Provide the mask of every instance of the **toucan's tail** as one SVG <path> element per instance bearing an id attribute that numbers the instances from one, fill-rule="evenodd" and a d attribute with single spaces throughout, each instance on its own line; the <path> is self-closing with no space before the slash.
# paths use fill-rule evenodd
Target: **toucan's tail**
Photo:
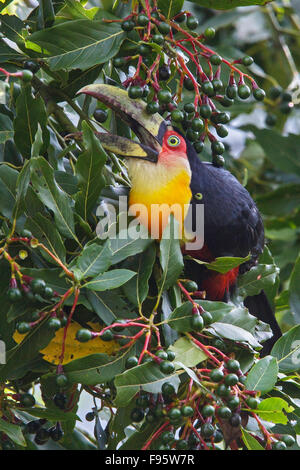
<path id="1" fill-rule="evenodd" d="M 263 348 L 261 351 L 260 355 L 264 356 L 269 354 L 274 344 L 282 335 L 281 330 L 277 322 L 275 315 L 264 291 L 262 290 L 259 295 L 251 296 L 247 297 L 244 301 L 244 305 L 248 308 L 249 312 L 260 320 L 270 325 L 273 333 L 273 336 L 263 343 Z"/>

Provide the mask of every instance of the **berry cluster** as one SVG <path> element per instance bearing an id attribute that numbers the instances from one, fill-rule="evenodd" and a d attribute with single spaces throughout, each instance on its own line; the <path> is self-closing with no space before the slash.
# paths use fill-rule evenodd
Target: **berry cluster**
<path id="1" fill-rule="evenodd" d="M 134 65 L 136 70 L 133 76 L 129 76 L 122 84 L 128 89 L 128 96 L 133 99 L 144 99 L 147 103 L 147 113 L 152 114 L 158 112 L 171 121 L 176 127 L 181 126 L 197 152 L 201 152 L 206 138 L 210 141 L 214 164 L 222 165 L 224 161 L 222 155 L 225 149 L 224 144 L 217 139 L 211 130 L 219 137 L 226 137 L 228 132 L 225 126 L 230 120 L 230 113 L 218 110 L 219 106 L 230 107 L 237 98 L 244 100 L 253 95 L 254 99 L 260 101 L 264 100 L 265 94 L 258 86 L 252 77 L 238 68 L 237 64 L 247 67 L 253 63 L 253 58 L 249 56 L 230 62 L 213 51 L 207 44 L 215 35 L 214 28 L 208 28 L 201 34 L 194 31 L 198 26 L 198 20 L 189 12 L 182 11 L 169 20 L 156 7 L 155 3 L 145 0 L 145 8 L 137 3 L 131 14 L 121 22 L 121 27 L 128 33 L 129 43 L 128 50 L 134 49 L 134 54 L 125 56 L 121 55 L 113 59 L 113 66 L 127 74 L 129 65 Z M 228 69 L 228 84 L 224 83 L 220 77 L 224 67 Z M 189 97 L 193 91 L 193 100 L 182 105 L 184 92 Z"/>

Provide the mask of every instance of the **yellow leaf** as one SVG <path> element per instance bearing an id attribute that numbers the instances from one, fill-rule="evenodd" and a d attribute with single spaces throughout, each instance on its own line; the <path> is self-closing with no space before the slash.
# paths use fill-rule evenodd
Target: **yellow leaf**
<path id="1" fill-rule="evenodd" d="M 97 337 L 96 338 L 85 343 L 81 343 L 75 339 L 76 333 L 78 330 L 82 328 L 78 323 L 72 322 L 68 329 L 65 345 L 65 351 L 63 365 L 73 360 L 97 353 L 105 353 L 109 355 L 119 350 L 119 344 L 115 341 L 106 342 Z M 53 364 L 58 365 L 62 349 L 63 336 L 64 332 L 64 328 L 60 328 L 55 334 L 55 336 L 47 346 L 47 347 L 39 352 L 43 355 L 45 360 Z M 19 344 L 24 339 L 24 335 L 15 332 L 13 336 L 14 340 Z M 95 324 L 89 323 L 89 326 L 93 329 L 99 331 L 99 324 Z"/>

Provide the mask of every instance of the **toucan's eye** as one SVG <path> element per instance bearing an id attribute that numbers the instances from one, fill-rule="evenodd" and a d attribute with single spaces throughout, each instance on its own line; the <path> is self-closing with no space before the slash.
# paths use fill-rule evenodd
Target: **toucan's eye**
<path id="1" fill-rule="evenodd" d="M 172 147 L 177 147 L 181 142 L 180 138 L 175 135 L 171 135 L 171 137 L 170 135 L 167 141 L 168 145 Z"/>

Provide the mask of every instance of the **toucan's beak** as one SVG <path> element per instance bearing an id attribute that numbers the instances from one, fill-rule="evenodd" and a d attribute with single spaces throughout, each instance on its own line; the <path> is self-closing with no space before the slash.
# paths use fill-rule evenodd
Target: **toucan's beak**
<path id="1" fill-rule="evenodd" d="M 128 97 L 127 91 L 111 85 L 103 84 L 93 84 L 84 87 L 78 92 L 93 96 L 115 112 L 115 114 L 129 126 L 138 138 L 140 142 L 130 140 L 124 137 L 113 135 L 109 133 L 96 133 L 105 149 L 124 157 L 130 157 L 143 159 L 157 162 L 158 156 L 161 150 L 162 140 L 164 134 L 167 128 L 167 122 L 157 113 L 152 115 L 146 114 L 146 103 L 138 99 L 134 100 Z"/>

